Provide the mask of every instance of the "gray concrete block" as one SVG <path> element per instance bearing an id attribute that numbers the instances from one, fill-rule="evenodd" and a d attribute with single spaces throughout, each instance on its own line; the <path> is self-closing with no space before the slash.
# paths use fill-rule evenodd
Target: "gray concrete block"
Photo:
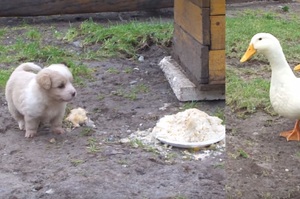
<path id="1" fill-rule="evenodd" d="M 159 65 L 164 73 L 174 93 L 179 101 L 189 101 L 212 100 L 221 100 L 225 99 L 225 93 L 224 89 L 217 88 L 213 89 L 214 87 L 209 88 L 211 89 L 205 89 L 198 87 L 192 82 L 188 79 L 186 75 L 181 71 L 180 67 L 176 61 L 172 60 L 170 56 L 162 59 Z"/>

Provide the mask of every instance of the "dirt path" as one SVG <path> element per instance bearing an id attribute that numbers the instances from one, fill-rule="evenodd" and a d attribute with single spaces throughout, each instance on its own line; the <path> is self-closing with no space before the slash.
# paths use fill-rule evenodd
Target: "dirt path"
<path id="1" fill-rule="evenodd" d="M 279 132 L 291 129 L 295 122 L 278 117 L 273 117 L 261 112 L 252 115 L 246 119 L 238 119 L 229 109 L 226 115 L 227 129 L 227 144 L 226 149 L 227 153 L 226 166 L 227 181 L 226 188 L 228 198 L 241 198 L 245 199 L 260 198 L 298 198 L 300 192 L 299 181 L 299 163 L 300 159 L 299 152 L 299 143 L 295 142 L 288 142 L 283 138 L 279 136 Z M 247 158 L 243 157 L 239 152 L 241 150 L 248 154 Z"/>
<path id="2" fill-rule="evenodd" d="M 96 129 L 81 127 L 62 135 L 54 135 L 45 128 L 41 129 L 39 135 L 32 139 L 24 139 L 24 132 L 17 129 L 17 125 L 8 112 L 3 90 L 0 91 L 0 198 L 22 199 L 47 198 L 71 199 L 88 198 L 189 198 L 222 199 L 225 195 L 224 189 L 225 183 L 224 154 L 221 150 L 210 150 L 211 155 L 201 160 L 195 160 L 188 155 L 196 153 L 203 153 L 203 151 L 191 152 L 180 149 L 168 149 L 168 153 L 165 155 L 144 146 L 137 146 L 132 143 L 120 144 L 120 139 L 125 138 L 139 129 L 143 130 L 154 126 L 158 119 L 167 114 L 177 113 L 185 105 L 177 101 L 157 63 L 164 57 L 170 54 L 170 49 L 163 49 L 157 46 L 153 46 L 147 51 L 143 52 L 146 61 L 140 62 L 123 59 L 113 59 L 101 61 L 90 61 L 85 63 L 94 69 L 94 76 L 93 81 L 86 80 L 83 85 L 77 87 L 78 95 L 74 101 L 70 104 L 70 108 L 82 107 L 89 111 L 89 116 L 95 123 Z M 69 24 L 68 18 L 30 18 L 26 20 L 40 26 L 48 26 L 63 27 Z M 198 108 L 211 114 L 224 108 L 224 102 L 202 102 L 197 104 Z M 147 92 L 138 93 L 134 99 L 127 98 L 120 94 L 120 90 L 126 92 L 136 85 L 147 85 Z M 19 18 L 2 18 L 1 23 L 11 28 L 21 23 L 25 19 Z M 112 67 L 120 73 L 111 74 L 106 71 Z M 163 20 L 170 20 L 170 16 L 164 16 Z M 130 73 L 123 72 L 130 67 Z M 102 15 L 98 21 L 105 20 Z M 168 105 L 166 109 L 161 110 L 167 103 Z M 123 17 L 129 17 L 126 13 Z"/>

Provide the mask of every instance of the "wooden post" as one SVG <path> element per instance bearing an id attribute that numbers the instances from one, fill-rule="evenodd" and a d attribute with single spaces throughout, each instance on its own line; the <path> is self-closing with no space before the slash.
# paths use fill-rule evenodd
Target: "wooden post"
<path id="1" fill-rule="evenodd" d="M 28 16 L 51 15 L 72 14 L 85 13 L 112 12 L 133 11 L 144 10 L 150 10 L 162 8 L 173 7 L 173 0 L 108 0 L 110 1 L 104 0 L 0 0 L 0 17 L 19 16 Z"/>
<path id="2" fill-rule="evenodd" d="M 180 65 L 186 73 L 191 81 L 202 90 L 206 90 L 223 89 L 225 93 L 225 0 L 175 0 L 174 7 L 175 28 L 174 33 L 173 57 Z"/>
<path id="3" fill-rule="evenodd" d="M 210 79 L 209 83 L 212 84 L 224 84 L 225 86 L 225 60 L 226 62 L 225 53 L 225 0 L 210 0 L 210 35 L 211 39 L 209 57 L 209 79 Z"/>

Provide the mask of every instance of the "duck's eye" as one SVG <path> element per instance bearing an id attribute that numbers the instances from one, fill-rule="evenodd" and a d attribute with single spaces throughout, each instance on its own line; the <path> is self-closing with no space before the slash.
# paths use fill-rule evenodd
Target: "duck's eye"
<path id="1" fill-rule="evenodd" d="M 65 88 L 65 84 L 63 83 L 62 83 L 57 87 L 60 89 L 61 89 Z"/>
<path id="2" fill-rule="evenodd" d="M 262 40 L 262 38 L 257 39 L 260 40 Z"/>

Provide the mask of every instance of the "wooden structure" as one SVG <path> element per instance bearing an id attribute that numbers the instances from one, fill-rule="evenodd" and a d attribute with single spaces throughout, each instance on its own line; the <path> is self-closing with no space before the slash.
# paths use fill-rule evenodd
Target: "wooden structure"
<path id="1" fill-rule="evenodd" d="M 221 95 L 225 95 L 225 6 L 225 0 L 174 0 L 174 16 L 175 20 L 174 27 L 174 34 L 173 57 L 183 69 L 189 78 L 196 86 L 201 91 L 219 90 Z M 221 100 L 225 96 L 220 96 Z"/>
<path id="2" fill-rule="evenodd" d="M 171 73 L 166 75 L 178 99 L 182 101 L 199 100 L 212 100 L 225 98 L 225 0 L 108 0 L 11 0 L 0 0 L 0 17 L 55 15 L 106 12 L 121 12 L 126 11 L 149 10 L 170 7 L 174 7 L 174 38 L 173 53 L 172 57 L 176 60 L 175 64 L 172 63 L 173 59 L 164 59 L 165 66 L 161 68 L 165 71 L 169 71 Z M 182 73 L 178 68 L 182 68 L 186 74 Z"/>
<path id="3" fill-rule="evenodd" d="M 25 16 L 55 15 L 68 14 L 90 13 L 105 12 L 116 12 L 131 11 L 146 10 L 150 10 L 169 7 L 173 7 L 173 0 L 0 0 L 0 17 Z"/>

